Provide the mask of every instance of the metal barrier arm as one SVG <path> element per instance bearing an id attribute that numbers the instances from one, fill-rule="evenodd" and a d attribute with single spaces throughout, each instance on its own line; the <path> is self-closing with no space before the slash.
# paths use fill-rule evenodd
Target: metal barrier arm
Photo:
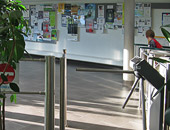
<path id="1" fill-rule="evenodd" d="M 105 69 L 91 68 L 77 68 L 76 71 L 80 71 L 89 72 L 106 72 L 117 73 L 121 73 L 122 74 L 123 73 L 134 74 L 134 71 L 125 70 L 121 70 L 109 69 Z"/>
<path id="2" fill-rule="evenodd" d="M 134 46 L 139 46 L 144 47 L 148 47 L 148 44 L 134 44 Z M 165 49 L 170 49 L 170 47 L 168 46 L 162 46 L 164 50 Z"/>
<path id="3" fill-rule="evenodd" d="M 36 94 L 41 95 L 45 95 L 45 92 L 40 91 L 38 92 L 26 92 L 22 91 L 24 92 L 20 92 L 6 91 L 1 91 L 1 93 L 6 94 L 27 94 L 34 95 L 32 94 L 38 95 Z"/>
<path id="4" fill-rule="evenodd" d="M 45 62 L 45 58 L 23 58 L 19 61 L 38 61 Z"/>
<path id="5" fill-rule="evenodd" d="M 143 47 L 139 47 L 140 49 L 153 50 L 168 51 L 170 51 L 170 48 L 165 47 L 167 48 L 155 48 L 147 47 L 141 46 Z"/>

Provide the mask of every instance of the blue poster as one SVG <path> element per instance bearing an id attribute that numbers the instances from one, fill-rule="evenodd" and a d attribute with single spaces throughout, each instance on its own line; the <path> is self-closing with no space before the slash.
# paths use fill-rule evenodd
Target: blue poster
<path id="1" fill-rule="evenodd" d="M 95 19 L 95 16 L 96 12 L 95 14 L 96 9 L 96 5 L 94 4 L 85 4 L 85 15 L 87 19 Z"/>

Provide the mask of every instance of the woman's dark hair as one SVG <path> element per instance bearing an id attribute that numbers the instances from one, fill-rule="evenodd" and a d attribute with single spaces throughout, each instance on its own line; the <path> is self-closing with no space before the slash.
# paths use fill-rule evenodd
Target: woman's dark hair
<path id="1" fill-rule="evenodd" d="M 147 30 L 146 33 L 146 37 L 149 37 L 154 38 L 155 36 L 155 34 L 153 30 Z"/>

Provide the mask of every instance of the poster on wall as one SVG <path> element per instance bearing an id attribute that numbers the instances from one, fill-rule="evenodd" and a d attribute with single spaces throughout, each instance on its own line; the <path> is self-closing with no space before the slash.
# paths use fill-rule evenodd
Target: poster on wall
<path id="1" fill-rule="evenodd" d="M 76 5 L 72 5 L 71 8 L 71 15 L 78 15 L 78 11 L 79 7 Z"/>
<path id="2" fill-rule="evenodd" d="M 55 9 L 55 5 L 56 7 L 55 3 L 53 6 L 49 5 L 44 5 L 44 11 L 54 11 Z"/>
<path id="3" fill-rule="evenodd" d="M 36 5 L 36 9 L 37 13 L 39 11 L 44 11 L 44 6 L 42 5 Z"/>
<path id="4" fill-rule="evenodd" d="M 78 34 L 78 25 L 76 24 L 68 24 L 68 34 Z"/>
<path id="5" fill-rule="evenodd" d="M 144 17 L 151 17 L 151 4 L 149 2 L 148 4 L 144 4 Z"/>
<path id="6" fill-rule="evenodd" d="M 112 5 L 107 5 L 107 9 L 113 9 L 115 7 Z"/>
<path id="7" fill-rule="evenodd" d="M 36 17 L 35 16 L 31 16 L 31 26 L 33 27 L 34 26 L 36 21 Z"/>
<path id="8" fill-rule="evenodd" d="M 71 4 L 65 4 L 65 9 L 64 13 L 65 15 L 69 15 L 70 17 L 71 13 Z"/>
<path id="9" fill-rule="evenodd" d="M 43 14 L 43 21 L 45 22 L 49 22 L 49 12 L 48 11 L 44 11 Z"/>
<path id="10" fill-rule="evenodd" d="M 96 5 L 94 4 L 85 4 L 85 15 L 87 19 L 95 19 L 95 15 Z"/>
<path id="11" fill-rule="evenodd" d="M 113 24 L 114 20 L 114 9 L 106 9 L 106 22 L 112 22 Z"/>
<path id="12" fill-rule="evenodd" d="M 107 29 L 114 29 L 114 24 L 111 22 L 106 22 L 105 27 Z"/>
<path id="13" fill-rule="evenodd" d="M 95 32 L 94 31 L 94 20 L 92 19 L 86 19 L 86 32 L 91 33 Z"/>
<path id="14" fill-rule="evenodd" d="M 144 15 L 144 4 L 141 3 L 137 3 L 135 9 L 135 16 L 139 17 L 143 17 Z"/>
<path id="15" fill-rule="evenodd" d="M 51 40 L 57 40 L 57 30 L 55 29 L 54 28 L 51 32 Z"/>
<path id="16" fill-rule="evenodd" d="M 64 12 L 65 4 L 63 3 L 59 3 L 58 6 L 58 13 L 60 14 L 64 14 Z"/>
<path id="17" fill-rule="evenodd" d="M 77 15 L 72 15 L 73 20 L 74 24 L 79 24 L 79 16 Z"/>
<path id="18" fill-rule="evenodd" d="M 51 40 L 50 26 L 48 25 L 50 25 L 49 22 L 43 22 L 43 40 Z"/>
<path id="19" fill-rule="evenodd" d="M 55 25 L 55 12 L 54 11 L 50 11 L 49 13 L 50 21 L 50 26 L 54 27 Z"/>
<path id="20" fill-rule="evenodd" d="M 94 30 L 98 30 L 98 26 L 97 21 L 94 21 L 94 22 L 93 26 Z"/>
<path id="21" fill-rule="evenodd" d="M 43 11 L 38 11 L 38 19 L 43 19 Z"/>
<path id="22" fill-rule="evenodd" d="M 48 11 L 44 11 L 43 16 L 43 18 L 49 18 L 49 12 Z"/>
<path id="23" fill-rule="evenodd" d="M 170 24 L 170 13 L 162 13 L 162 24 L 163 26 L 166 25 Z"/>
<path id="24" fill-rule="evenodd" d="M 116 7 L 116 11 L 119 12 L 123 12 L 123 4 L 121 3 L 117 3 Z"/>
<path id="25" fill-rule="evenodd" d="M 121 26 L 122 24 L 122 13 L 121 12 L 117 12 L 116 14 L 115 12 L 114 23 L 116 25 Z"/>
<path id="26" fill-rule="evenodd" d="M 81 15 L 79 16 L 78 17 L 79 20 L 78 27 L 85 27 L 85 16 L 83 15 Z"/>
<path id="27" fill-rule="evenodd" d="M 49 32 L 43 32 L 43 40 L 51 41 L 51 33 Z"/>
<path id="28" fill-rule="evenodd" d="M 66 27 L 67 25 L 67 15 L 63 14 L 62 13 L 61 22 L 62 27 Z"/>
<path id="29" fill-rule="evenodd" d="M 123 19 L 123 4 L 121 3 L 117 3 L 116 8 L 114 19 L 114 25 L 119 26 L 117 27 L 121 27 L 123 22 L 122 23 Z"/>
<path id="30" fill-rule="evenodd" d="M 74 41 L 78 41 L 78 25 L 76 24 L 68 24 L 68 31 L 67 40 Z"/>
<path id="31" fill-rule="evenodd" d="M 36 6 L 34 5 L 30 5 L 30 14 L 31 16 L 35 16 L 36 14 Z"/>
<path id="32" fill-rule="evenodd" d="M 151 18 L 146 18 L 142 17 L 140 18 L 135 18 L 135 26 L 138 27 L 151 27 Z"/>
<path id="33" fill-rule="evenodd" d="M 49 5 L 30 5 L 28 10 L 30 14 L 25 14 L 28 15 L 29 15 L 29 17 L 24 19 L 28 19 L 31 27 L 31 32 L 27 34 L 28 36 L 29 37 L 24 37 L 25 40 L 37 41 L 46 42 L 46 40 L 50 41 L 51 39 L 52 32 L 51 32 L 55 27 L 55 18 L 56 12 L 55 14 L 56 8 L 56 4 L 51 5 L 47 4 Z"/>
<path id="34" fill-rule="evenodd" d="M 104 17 L 104 5 L 98 5 L 98 17 Z"/>
<path id="35" fill-rule="evenodd" d="M 101 17 L 99 18 L 97 18 L 98 30 L 100 30 L 102 33 L 104 29 L 105 19 L 106 18 Z"/>
<path id="36" fill-rule="evenodd" d="M 138 34 L 139 33 L 143 32 L 140 30 L 143 30 L 143 27 L 151 27 L 151 3 L 136 3 L 135 12 L 135 28 L 136 26 L 138 30 Z M 142 34 L 143 36 L 143 33 Z"/>
<path id="37" fill-rule="evenodd" d="M 42 29 L 43 19 L 38 19 L 38 30 L 41 31 L 42 31 Z"/>
<path id="38" fill-rule="evenodd" d="M 85 15 L 85 4 L 79 4 L 78 6 L 79 6 L 78 13 L 79 17 L 81 15 Z"/>
<path id="39" fill-rule="evenodd" d="M 49 22 L 43 22 L 43 31 L 45 32 L 49 32 Z"/>
<path id="40" fill-rule="evenodd" d="M 44 11 L 52 11 L 52 6 L 50 5 L 44 5 Z"/>
<path id="41" fill-rule="evenodd" d="M 25 5 L 26 10 L 22 12 L 23 14 L 24 19 L 25 18 L 29 18 L 29 5 Z"/>

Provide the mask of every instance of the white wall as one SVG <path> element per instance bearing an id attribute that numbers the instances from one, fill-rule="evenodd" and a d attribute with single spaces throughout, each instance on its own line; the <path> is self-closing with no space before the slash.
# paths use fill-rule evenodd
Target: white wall
<path id="1" fill-rule="evenodd" d="M 123 49 L 124 47 L 122 29 L 112 30 L 108 30 L 107 33 L 103 34 L 99 33 L 98 31 L 94 34 L 92 34 L 86 33 L 85 28 L 80 28 L 80 33 L 79 39 L 81 39 L 77 42 L 68 41 L 66 35 L 67 37 L 67 28 L 63 27 L 61 27 L 61 17 L 60 13 L 57 17 L 57 28 L 59 31 L 59 40 L 57 44 L 41 43 L 35 43 L 27 42 L 26 44 L 26 48 L 29 52 L 33 54 L 54 55 L 57 57 L 61 57 L 62 55 L 62 51 L 63 49 L 67 49 L 67 55 L 68 59 L 73 59 L 82 61 L 86 61 L 98 63 L 114 65 L 121 66 L 123 65 Z M 64 2 L 61 0 L 56 1 L 52 0 L 46 1 L 40 0 L 21 0 L 26 4 L 42 4 L 47 2 L 55 3 Z M 136 33 L 135 39 L 135 43 L 140 43 L 147 44 L 147 40 L 146 40 L 145 36 Z M 157 27 L 157 18 L 154 16 L 153 20 L 155 24 L 153 24 L 153 28 L 154 30 L 156 25 Z M 107 3 L 114 3 L 118 1 L 118 0 L 105 0 L 104 2 Z M 81 4 L 83 2 L 89 3 L 90 2 L 94 2 L 94 0 L 81 0 Z M 74 2 L 79 2 L 80 4 L 80 0 L 72 0 L 73 3 Z M 148 1 L 151 2 L 159 2 L 161 1 L 156 0 Z M 99 2 L 103 2 L 102 0 L 97 0 L 97 4 Z M 169 0 L 163 0 L 162 2 L 169 2 Z M 145 0 L 141 2 L 149 2 Z M 156 15 L 157 12 L 152 13 Z M 66 0 L 70 2 L 71 2 L 71 0 Z"/>
<path id="2" fill-rule="evenodd" d="M 80 32 L 79 35 L 79 39 L 81 39 L 77 42 L 69 41 L 67 39 L 67 28 L 65 27 L 61 27 L 61 15 L 58 15 L 58 19 L 59 41 L 57 41 L 57 44 L 53 44 L 37 43 L 26 42 L 26 48 L 30 53 L 37 54 L 42 54 L 49 55 L 53 54 L 58 57 L 62 56 L 62 51 L 63 49 L 67 49 L 67 57 L 70 59 L 93 62 L 107 64 L 122 66 L 123 42 L 123 40 L 122 29 L 112 30 L 107 30 L 107 33 L 103 34 L 97 31 L 94 34 L 88 33 L 87 34 L 85 28 L 79 28 Z"/>
<path id="3" fill-rule="evenodd" d="M 55 45 L 54 44 L 42 43 L 38 43 L 26 42 L 26 48 L 29 53 L 34 54 L 38 54 L 49 55 L 53 54 L 57 57 L 61 57 L 62 55 L 62 51 L 63 49 L 67 49 L 67 55 L 68 59 L 72 59 L 76 60 L 92 62 L 106 64 L 114 65 L 118 66 L 122 66 L 123 62 L 122 57 L 123 59 L 123 46 L 124 48 L 123 42 L 123 38 L 122 29 L 111 30 L 107 30 L 104 34 L 99 31 L 96 31 L 96 33 L 86 33 L 86 32 L 85 28 L 79 28 L 79 40 L 78 42 L 68 41 L 67 38 L 67 28 L 65 27 L 61 27 L 61 15 L 57 13 L 57 28 L 59 31 L 59 39 Z"/>

